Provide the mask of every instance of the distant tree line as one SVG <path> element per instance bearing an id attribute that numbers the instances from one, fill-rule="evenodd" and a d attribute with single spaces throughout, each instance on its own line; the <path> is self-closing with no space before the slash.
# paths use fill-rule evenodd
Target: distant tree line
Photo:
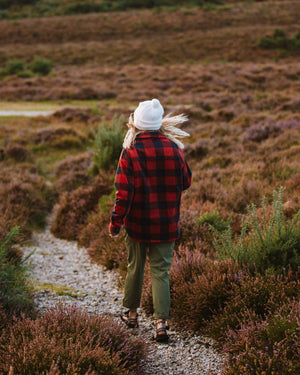
<path id="1" fill-rule="evenodd" d="M 30 5 L 34 4 L 39 0 L 0 0 L 0 10 L 3 9 L 7 9 L 11 7 L 12 6 L 16 5 L 20 6 L 25 5 Z"/>
<path id="2" fill-rule="evenodd" d="M 155 0 L 110 0 L 98 1 L 96 0 L 82 1 L 81 0 L 77 1 L 75 0 L 66 7 L 70 10 L 86 13 L 91 12 L 127 9 L 128 8 L 150 8 L 158 6 L 166 6 L 191 4 L 192 3 L 196 5 L 203 5 L 206 3 L 222 3 L 222 0 Z M 37 5 L 42 5 L 44 3 L 48 3 L 48 1 L 38 0 L 0 0 L 0 10 L 8 9 L 13 6 L 34 5 L 39 4 Z M 46 5 L 54 5 L 55 1 L 50 3 Z"/>

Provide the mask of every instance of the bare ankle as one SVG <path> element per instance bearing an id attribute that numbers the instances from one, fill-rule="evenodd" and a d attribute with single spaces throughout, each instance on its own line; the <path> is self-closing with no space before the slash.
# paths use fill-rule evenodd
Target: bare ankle
<path id="1" fill-rule="evenodd" d="M 129 312 L 129 317 L 132 318 L 136 318 L 137 314 L 137 309 L 130 309 Z"/>

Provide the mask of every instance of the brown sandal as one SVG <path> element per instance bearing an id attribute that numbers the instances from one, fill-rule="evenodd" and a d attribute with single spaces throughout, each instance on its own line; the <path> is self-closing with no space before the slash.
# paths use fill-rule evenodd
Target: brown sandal
<path id="1" fill-rule="evenodd" d="M 167 333 L 167 329 L 169 329 L 169 327 L 164 319 L 158 319 L 156 322 L 156 332 L 153 338 L 156 342 L 168 342 L 169 337 Z M 158 326 L 161 325 L 161 326 L 159 329 Z"/>
<path id="2" fill-rule="evenodd" d="M 120 315 L 121 320 L 125 323 L 128 328 L 137 328 L 139 327 L 138 322 L 138 313 L 136 313 L 136 318 L 129 318 L 129 314 L 130 310 L 128 310 L 124 312 Z"/>

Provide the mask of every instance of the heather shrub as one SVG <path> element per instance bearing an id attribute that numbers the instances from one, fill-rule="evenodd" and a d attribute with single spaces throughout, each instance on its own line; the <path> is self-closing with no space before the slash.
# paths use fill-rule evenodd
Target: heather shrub
<path id="1" fill-rule="evenodd" d="M 78 310 L 74 307 L 59 306 L 47 311 L 44 316 L 33 320 L 26 318 L 19 319 L 0 336 L 0 353 L 2 360 L 0 364 L 0 373 L 6 373 L 11 372 L 19 374 L 35 374 L 39 373 L 72 374 L 137 374 L 142 372 L 142 360 L 146 354 L 146 346 L 143 340 L 131 335 L 122 327 L 109 317 L 90 315 L 86 312 Z"/>
<path id="2" fill-rule="evenodd" d="M 265 124 L 263 123 L 260 123 L 253 125 L 247 129 L 243 135 L 243 139 L 244 141 L 248 141 L 261 142 L 261 141 L 266 139 L 271 136 L 277 135 L 283 128 L 279 124 L 275 123 L 269 123 Z"/>
<path id="3" fill-rule="evenodd" d="M 1 211 L 0 220 L 0 240 L 2 240 L 5 236 L 9 234 L 11 228 L 18 226 L 18 227 L 22 228 L 22 231 L 16 235 L 16 242 L 21 243 L 26 239 L 30 238 L 32 231 L 28 226 L 27 220 L 28 216 L 28 209 L 23 207 L 19 207 L 19 212 L 12 212 L 9 208 L 3 209 L 3 203 L 0 203 L 0 213 Z"/>
<path id="4" fill-rule="evenodd" d="M 8 233 L 11 227 L 18 226 L 22 229 L 21 233 L 17 235 L 18 241 L 29 237 L 32 229 L 37 227 L 40 228 L 45 224 L 45 219 L 51 208 L 55 199 L 55 194 L 52 185 L 47 182 L 43 177 L 34 172 L 34 167 L 31 173 L 29 169 L 31 165 L 21 164 L 16 164 L 12 167 L 3 167 L 2 171 L 0 186 L 0 237 Z"/>
<path id="5" fill-rule="evenodd" d="M 83 227 L 87 224 L 88 218 L 93 211 L 97 209 L 97 205 L 100 198 L 111 191 L 111 188 L 108 182 L 99 176 L 92 182 L 94 183 L 90 186 L 83 187 L 82 186 L 75 190 L 70 192 L 66 192 L 61 196 L 55 211 L 55 217 L 52 223 L 51 228 L 52 233 L 58 237 L 70 240 L 77 240 Z"/>
<path id="6" fill-rule="evenodd" d="M 247 324 L 250 318 L 259 321 L 267 318 L 270 314 L 274 314 L 282 304 L 288 303 L 293 299 L 298 299 L 300 295 L 300 284 L 298 278 L 295 278 L 295 275 L 272 275 L 268 274 L 262 275 L 259 274 L 253 275 L 246 273 L 233 285 L 223 310 L 213 317 L 209 325 L 209 331 L 212 336 L 218 339 L 222 344 L 226 338 L 228 330 L 239 330 L 243 324 Z"/>
<path id="7" fill-rule="evenodd" d="M 32 160 L 32 156 L 31 153 L 28 148 L 20 144 L 14 143 L 9 143 L 6 148 L 5 151 L 7 156 L 13 159 L 17 162 L 21 162 L 28 161 Z"/>
<path id="8" fill-rule="evenodd" d="M 187 243 L 194 242 L 199 239 L 199 226 L 197 220 L 197 215 L 199 215 L 199 211 L 197 210 L 189 210 L 188 208 L 182 207 L 180 217 L 180 238 L 178 242 L 179 244 L 183 245 Z"/>
<path id="9" fill-rule="evenodd" d="M 92 156 L 90 152 L 84 152 L 84 153 L 74 156 L 69 156 L 63 160 L 58 163 L 55 167 L 55 174 L 57 178 L 64 176 L 66 173 L 71 172 L 78 172 L 83 171 L 87 172 L 91 164 L 92 160 Z"/>
<path id="10" fill-rule="evenodd" d="M 60 149 L 71 148 L 71 147 L 80 148 L 87 143 L 87 138 L 83 135 L 70 127 L 61 126 L 56 128 L 50 128 L 42 129 L 37 132 L 33 138 L 33 142 L 35 143 L 34 149 L 37 150 L 46 148 L 51 147 Z"/>
<path id="11" fill-rule="evenodd" d="M 0 161 L 3 161 L 5 158 L 5 148 L 0 146 Z"/>
<path id="12" fill-rule="evenodd" d="M 170 274 L 171 302 L 171 313 L 174 318 L 174 323 L 193 330 L 203 329 L 208 321 L 223 308 L 233 285 L 241 276 L 243 272 L 237 264 L 230 260 L 220 262 L 212 260 L 199 252 L 191 252 L 187 247 L 180 247 L 174 256 Z M 146 311 L 150 312 L 152 304 L 151 295 L 148 291 L 143 298 L 143 303 Z"/>
<path id="13" fill-rule="evenodd" d="M 231 261 L 215 262 L 204 258 L 199 254 L 192 255 L 188 255 L 187 259 L 175 260 L 170 276 L 170 280 L 172 301 L 172 315 L 174 315 L 176 323 L 180 324 L 195 330 L 203 329 L 209 320 L 223 308 L 233 284 L 241 271 L 239 267 Z"/>
<path id="14" fill-rule="evenodd" d="M 86 224 L 81 231 L 78 239 L 80 245 L 88 247 L 89 253 L 94 260 L 96 262 L 101 264 L 108 269 L 119 268 L 120 272 L 124 275 L 125 271 L 127 268 L 127 253 L 122 232 L 119 237 L 114 239 L 110 238 L 108 230 L 110 221 L 110 210 L 113 204 L 113 195 L 105 196 L 104 194 L 99 201 L 97 210 L 94 214 L 90 215 Z"/>
<path id="15" fill-rule="evenodd" d="M 92 176 L 88 175 L 86 172 L 82 171 L 78 171 L 74 172 L 71 171 L 64 175 L 57 180 L 56 180 L 54 184 L 55 188 L 59 195 L 60 195 L 65 192 L 70 192 L 74 190 L 75 190 L 81 186 L 86 186 L 91 184 L 93 180 Z"/>
<path id="16" fill-rule="evenodd" d="M 111 123 L 107 124 L 104 117 L 101 124 L 99 124 L 97 131 L 93 131 L 94 140 L 93 151 L 93 162 L 92 171 L 97 174 L 101 169 L 107 170 L 111 167 L 115 167 L 118 161 L 122 147 L 124 137 L 125 133 L 123 127 L 123 118 L 121 115 L 118 120 L 115 115 Z"/>
<path id="17" fill-rule="evenodd" d="M 222 197 L 220 200 L 220 204 L 226 208 L 227 210 L 231 210 L 235 213 L 245 213 L 250 202 L 254 204 L 259 204 L 261 200 L 262 193 L 267 189 L 265 182 L 259 180 L 243 177 L 239 182 L 235 182 L 234 178 L 227 187 L 223 188 Z"/>
<path id="18" fill-rule="evenodd" d="M 242 374 L 248 375 L 263 374 L 297 374 L 300 370 L 300 364 L 299 360 L 300 350 L 299 329 L 300 303 L 296 300 L 281 306 L 275 314 L 270 316 L 264 320 L 249 320 L 247 324 L 243 324 L 240 330 L 236 331 L 230 331 L 226 346 L 226 350 L 229 354 L 228 368 L 223 373 L 227 375 Z"/>
<path id="19" fill-rule="evenodd" d="M 195 142 L 191 144 L 186 144 L 185 147 L 184 152 L 187 157 L 190 157 L 199 159 L 205 157 L 208 153 L 208 143 L 207 141 L 203 139 L 200 139 Z"/>
<path id="20" fill-rule="evenodd" d="M 30 227 L 42 227 L 45 223 L 45 219 L 49 209 L 47 202 L 42 196 L 41 192 L 34 185 L 29 182 L 24 182 L 19 178 L 15 177 L 11 182 L 6 184 L 0 182 L 0 212 L 4 213 L 9 211 L 10 217 L 20 218 L 23 221 Z"/>
<path id="21" fill-rule="evenodd" d="M 13 243 L 17 234 L 19 233 L 19 228 L 14 226 L 9 233 L 9 234 L 0 239 L 0 265 L 1 263 L 0 272 L 0 310 L 2 309 L 7 318 L 11 319 L 15 315 L 19 315 L 22 313 L 33 313 L 33 302 L 31 294 L 32 290 L 28 282 L 29 272 L 29 268 L 22 259 L 19 252 L 15 249 Z"/>
<path id="22" fill-rule="evenodd" d="M 1 298 L 0 299 L 0 335 L 1 337 L 2 330 L 7 326 L 8 322 L 8 317 L 6 313 L 3 308 Z"/>
<path id="23" fill-rule="evenodd" d="M 175 245 L 175 252 L 179 246 L 183 246 L 188 247 L 192 250 L 193 249 L 200 249 L 201 252 L 205 254 L 209 254 L 213 252 L 213 241 L 214 235 L 207 225 L 207 223 L 199 221 L 199 210 L 196 209 L 192 211 L 188 208 L 182 207 L 181 211 L 180 220 L 180 236 Z"/>
<path id="24" fill-rule="evenodd" d="M 54 184 L 56 190 L 61 194 L 66 191 L 71 191 L 76 189 L 81 186 L 91 185 L 93 179 L 91 175 L 87 173 L 92 161 L 90 153 L 84 153 L 77 156 L 69 156 L 64 160 L 60 162 L 56 165 L 55 172 L 57 179 Z"/>
<path id="25" fill-rule="evenodd" d="M 273 212 L 271 216 L 267 221 L 266 208 L 266 201 L 263 199 L 262 210 L 262 222 L 259 222 L 256 206 L 253 204 L 248 207 L 249 220 L 244 219 L 242 226 L 241 235 L 234 240 L 230 228 L 223 232 L 219 232 L 219 236 L 220 242 L 214 241 L 215 247 L 221 258 L 221 259 L 230 258 L 242 264 L 248 264 L 252 269 L 254 268 L 259 272 L 263 273 L 266 271 L 273 273 L 281 273 L 284 268 L 292 267 L 290 268 L 296 271 L 300 263 L 300 227 L 299 223 L 300 211 L 297 212 L 292 219 L 288 221 L 285 217 L 282 200 L 283 189 L 279 189 L 278 192 L 274 191 L 272 207 Z"/>

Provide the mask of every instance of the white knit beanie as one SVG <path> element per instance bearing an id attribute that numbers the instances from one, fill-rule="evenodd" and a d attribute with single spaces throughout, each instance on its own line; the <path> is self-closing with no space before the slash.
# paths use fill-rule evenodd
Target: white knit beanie
<path id="1" fill-rule="evenodd" d="M 134 125 L 137 129 L 146 131 L 157 130 L 161 127 L 162 123 L 162 117 L 164 113 L 164 110 L 158 99 L 152 99 L 144 102 L 140 102 L 134 113 Z"/>

